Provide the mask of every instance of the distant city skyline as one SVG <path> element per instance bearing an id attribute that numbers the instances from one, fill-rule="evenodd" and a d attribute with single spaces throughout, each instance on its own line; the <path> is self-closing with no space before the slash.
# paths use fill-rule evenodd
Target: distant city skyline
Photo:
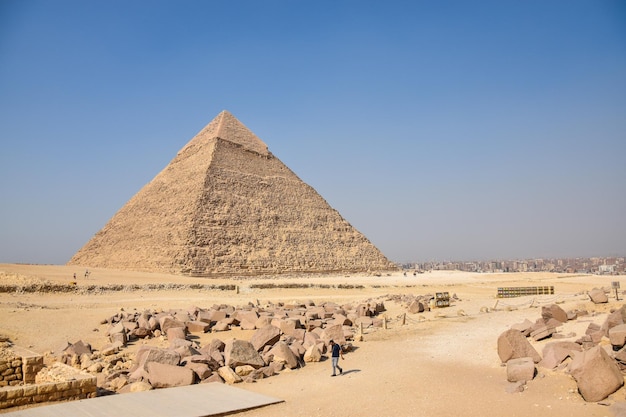
<path id="1" fill-rule="evenodd" d="M 64 264 L 135 194 L 175 157 L 177 151 L 222 110 L 228 110 L 266 143 L 273 153 L 394 262 L 624 256 L 626 247 L 626 5 L 619 1 L 592 2 L 579 0 L 392 2 L 256 2 L 155 1 L 3 0 L 0 11 L 0 263 Z"/>

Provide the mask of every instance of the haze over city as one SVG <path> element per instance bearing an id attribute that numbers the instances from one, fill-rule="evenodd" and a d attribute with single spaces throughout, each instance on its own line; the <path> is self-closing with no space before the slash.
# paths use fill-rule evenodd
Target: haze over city
<path id="1" fill-rule="evenodd" d="M 612 256 L 626 256 L 626 6 L 620 1 L 336 2 L 72 1 L 0 1 L 0 233 L 0 262 L 64 264 L 136 193 L 159 172 L 194 135 L 225 108 L 267 144 L 270 150 L 393 261 L 469 260 Z"/>

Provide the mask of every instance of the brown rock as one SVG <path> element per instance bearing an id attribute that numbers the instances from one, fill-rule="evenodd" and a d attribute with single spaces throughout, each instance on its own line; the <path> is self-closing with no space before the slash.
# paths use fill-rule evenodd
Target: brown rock
<path id="1" fill-rule="evenodd" d="M 613 361 L 602 347 L 597 346 L 589 350 L 576 354 L 570 366 L 570 373 L 577 382 L 578 388 L 585 401 L 594 402 L 603 400 L 618 389 L 624 384 L 624 379 L 615 361 Z"/>
<path id="2" fill-rule="evenodd" d="M 609 329 L 608 334 L 611 345 L 616 348 L 622 348 L 626 343 L 626 324 L 622 324 L 613 327 Z"/>
<path id="3" fill-rule="evenodd" d="M 195 382 L 195 373 L 190 369 L 183 367 L 155 362 L 151 362 L 147 364 L 148 378 L 151 385 L 156 388 L 162 388 L 191 385 Z"/>
<path id="4" fill-rule="evenodd" d="M 175 366 L 179 364 L 180 360 L 180 356 L 177 352 L 169 350 L 157 348 L 158 347 L 149 347 L 145 348 L 141 347 L 138 351 L 136 357 L 136 361 L 141 369 L 147 370 L 147 364 L 154 362 L 171 365 Z"/>
<path id="5" fill-rule="evenodd" d="M 592 302 L 596 304 L 604 303 L 608 303 L 608 298 L 604 291 L 604 290 L 596 288 L 595 288 L 591 290 L 588 294 Z"/>
<path id="6" fill-rule="evenodd" d="M 255 331 L 251 337 L 250 341 L 254 347 L 257 351 L 261 351 L 265 346 L 271 346 L 275 344 L 280 338 L 281 330 L 275 326 L 271 325 L 267 325 Z"/>
<path id="7" fill-rule="evenodd" d="M 519 330 L 509 329 L 500 335 L 497 342 L 498 354 L 502 362 L 505 363 L 512 359 L 527 357 L 531 357 L 535 363 L 540 362 L 541 358 L 539 354 L 535 349 L 522 334 Z"/>
<path id="8" fill-rule="evenodd" d="M 273 362 L 279 362 L 284 364 L 286 368 L 294 369 L 298 367 L 299 363 L 298 359 L 296 356 L 286 343 L 282 341 L 278 341 L 272 348 L 268 353 L 274 357 Z"/>
<path id="9" fill-rule="evenodd" d="M 549 321 L 550 319 L 554 319 L 560 321 L 558 322 L 564 323 L 568 321 L 567 313 L 559 306 L 555 304 L 550 305 L 542 307 L 542 314 L 541 312 L 542 317 L 545 321 Z"/>
<path id="10" fill-rule="evenodd" d="M 197 320 L 198 321 L 194 321 L 186 322 L 186 326 L 187 330 L 191 333 L 205 333 L 209 331 L 211 326 L 210 327 L 210 323 L 207 323 L 203 321 Z"/>
<path id="11" fill-rule="evenodd" d="M 226 366 L 233 367 L 244 365 L 250 365 L 258 369 L 266 364 L 261 356 L 251 343 L 243 340 L 231 339 L 225 343 L 224 356 Z"/>
<path id="12" fill-rule="evenodd" d="M 526 357 L 522 358 L 511 359 L 507 363 L 507 380 L 510 382 L 518 382 L 522 381 L 524 382 L 532 380 L 534 377 L 536 369 L 535 368 L 535 364 L 532 357 Z"/>
<path id="13" fill-rule="evenodd" d="M 565 341 L 558 342 L 553 342 L 545 345 L 542 352 L 543 358 L 539 365 L 548 369 L 553 369 L 560 365 L 567 357 L 572 357 L 574 353 L 582 351 L 582 346 L 577 343 Z"/>
<path id="14" fill-rule="evenodd" d="M 238 375 L 235 372 L 231 367 L 227 366 L 224 366 L 219 368 L 217 372 L 218 374 L 226 383 L 231 384 L 242 382 L 242 378 Z"/>
<path id="15" fill-rule="evenodd" d="M 318 362 L 321 360 L 322 354 L 321 350 L 320 350 L 319 346 L 315 345 L 311 345 L 305 352 L 303 358 L 305 362 Z"/>

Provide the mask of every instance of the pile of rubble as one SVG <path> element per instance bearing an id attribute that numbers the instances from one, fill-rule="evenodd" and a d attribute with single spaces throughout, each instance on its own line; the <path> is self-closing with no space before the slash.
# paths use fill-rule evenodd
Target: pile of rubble
<path id="1" fill-rule="evenodd" d="M 101 322 L 108 325 L 107 334 L 111 343 L 95 352 L 91 346 L 80 341 L 65 347 L 61 357 L 62 362 L 96 375 L 101 393 L 126 392 L 217 381 L 230 383 L 249 382 L 274 375 L 286 368 L 293 369 L 304 366 L 306 362 L 320 361 L 326 354 L 329 341 L 334 340 L 349 352 L 357 327 L 364 328 L 377 325 L 376 316 L 385 310 L 383 301 L 370 301 L 354 305 L 340 305 L 328 302 L 316 306 L 313 302 L 269 305 L 264 307 L 250 303 L 246 306 L 237 308 L 229 305 L 215 305 L 207 309 L 194 307 L 187 310 L 121 312 Z M 216 338 L 202 347 L 194 340 L 193 333 L 222 332 L 235 327 L 254 331 L 249 341 L 232 339 L 223 341 Z M 157 337 L 170 343 L 166 349 L 146 344 L 141 346 L 133 356 L 123 349 L 129 341 Z"/>
<path id="2" fill-rule="evenodd" d="M 498 354 L 503 364 L 506 364 L 508 382 L 512 382 L 509 392 L 522 391 L 526 382 L 532 380 L 537 375 L 537 367 L 569 373 L 577 383 L 578 390 L 585 401 L 596 402 L 604 400 L 624 384 L 624 377 L 621 372 L 626 370 L 626 305 L 610 313 L 602 325 L 590 323 L 583 335 L 575 340 L 558 340 L 544 344 L 541 356 L 530 342 L 547 341 L 544 339 L 572 339 L 576 337 L 575 333 L 565 334 L 558 332 L 559 328 L 569 321 L 588 314 L 588 312 L 579 310 L 565 311 L 556 304 L 542 307 L 542 316 L 533 323 L 529 320 L 514 325 L 499 336 L 497 343 Z M 594 303 L 605 303 L 609 300 L 603 290 L 594 289 L 588 294 Z"/>

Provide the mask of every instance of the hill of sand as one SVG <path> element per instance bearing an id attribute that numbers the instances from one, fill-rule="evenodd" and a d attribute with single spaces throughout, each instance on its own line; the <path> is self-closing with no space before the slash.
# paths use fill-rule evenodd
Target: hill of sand
<path id="1" fill-rule="evenodd" d="M 332 379 L 330 361 L 322 361 L 251 384 L 238 384 L 240 388 L 284 399 L 284 403 L 242 413 L 241 416 L 413 416 L 417 415 L 508 416 L 612 416 L 614 407 L 624 404 L 625 391 L 623 387 L 601 404 L 585 402 L 577 391 L 575 381 L 563 371 L 553 371 L 539 368 L 537 378 L 528 382 L 523 392 L 507 393 L 506 367 L 501 365 L 496 348 L 497 337 L 511 325 L 527 319 L 534 321 L 541 316 L 541 306 L 556 303 L 564 309 L 588 310 L 588 315 L 567 323 L 558 332 L 577 334 L 569 341 L 580 337 L 591 322 L 602 324 L 607 312 L 622 305 L 613 295 L 605 305 L 593 305 L 585 293 L 595 287 L 609 287 L 618 277 L 538 273 L 482 274 L 455 272 L 436 272 L 405 276 L 401 273 L 378 277 L 365 275 L 250 278 L 239 280 L 195 278 L 160 274 L 94 269 L 85 278 L 85 270 L 70 266 L 0 265 L 0 336 L 8 337 L 14 344 L 51 355 L 65 343 L 83 340 L 97 349 L 106 344 L 105 327 L 99 322 L 121 311 L 196 307 L 207 308 L 215 304 L 245 305 L 249 302 L 332 301 L 339 303 L 376 299 L 385 300 L 388 329 L 366 329 L 362 341 L 352 342 L 356 349 L 346 355 L 341 364 L 345 374 Z M 441 291 L 457 296 L 451 306 L 413 315 L 407 314 L 404 326 L 401 319 L 407 308 L 391 300 L 390 296 L 402 294 L 425 295 Z M 499 300 L 495 298 L 499 286 L 543 286 L 554 285 L 555 294 Z M 222 339 L 250 337 L 252 331 L 236 331 L 202 334 L 199 342 L 204 343 L 215 337 Z M 313 284 L 305 288 L 283 288 L 288 284 Z M 254 284 L 274 284 L 274 288 L 260 289 Z M 547 341 L 533 343 L 539 353 Z M 143 341 L 128 347 L 131 352 Z M 145 343 L 160 343 L 156 338 Z"/>

